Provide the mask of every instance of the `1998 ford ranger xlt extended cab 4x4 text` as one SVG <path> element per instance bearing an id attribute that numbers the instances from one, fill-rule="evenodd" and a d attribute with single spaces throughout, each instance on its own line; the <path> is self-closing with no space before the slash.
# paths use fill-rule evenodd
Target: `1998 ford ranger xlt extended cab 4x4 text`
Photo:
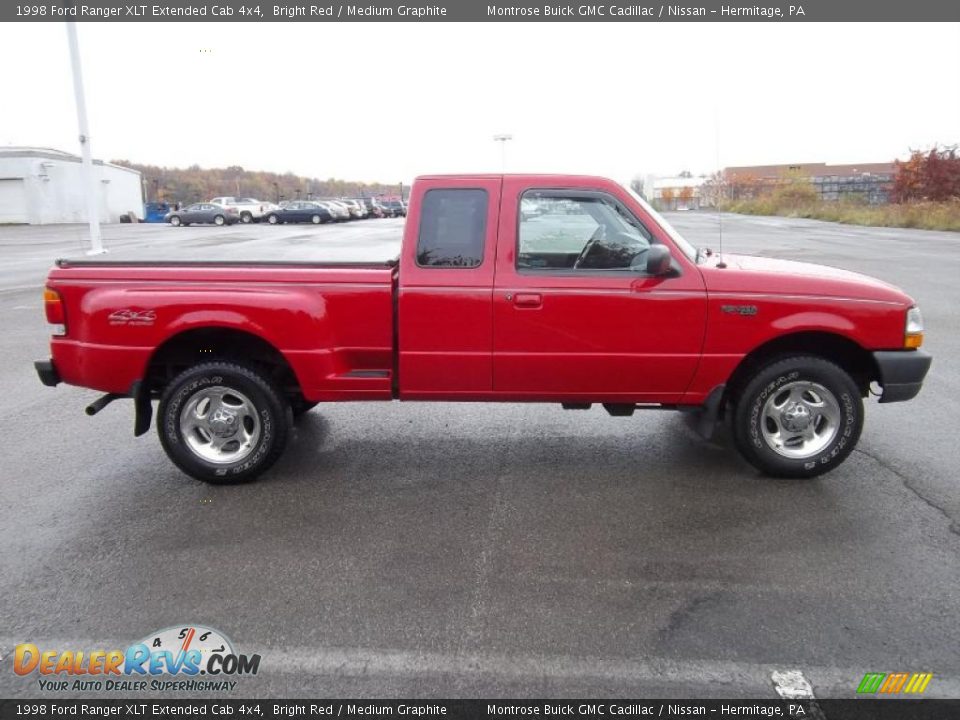
<path id="1" fill-rule="evenodd" d="M 64 382 L 108 393 L 86 409 L 92 415 L 117 396 L 134 399 L 136 436 L 149 430 L 156 398 L 158 433 L 167 455 L 185 472 L 206 482 L 229 483 L 251 479 L 270 467 L 283 450 L 292 418 L 318 403 L 340 401 L 468 401 L 560 403 L 571 410 L 602 404 L 612 415 L 630 415 L 639 407 L 687 410 L 705 436 L 725 417 L 739 452 L 758 469 L 775 476 L 812 477 L 834 468 L 851 452 L 859 437 L 871 384 L 882 388 L 881 403 L 909 400 L 917 394 L 932 359 L 922 351 L 922 318 L 912 299 L 896 288 L 862 275 L 810 264 L 697 251 L 640 198 L 613 181 L 587 176 L 524 175 L 423 176 L 414 183 L 399 260 L 381 263 L 121 263 L 98 260 L 58 261 L 45 288 L 46 319 L 55 326 L 51 360 L 35 363 L 45 385 Z"/>

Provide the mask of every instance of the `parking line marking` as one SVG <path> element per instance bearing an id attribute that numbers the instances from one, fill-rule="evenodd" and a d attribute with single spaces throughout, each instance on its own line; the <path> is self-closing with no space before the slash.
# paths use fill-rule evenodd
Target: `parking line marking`
<path id="1" fill-rule="evenodd" d="M 785 671 L 773 671 L 771 676 L 776 692 L 782 699 L 811 701 L 809 708 L 809 719 L 814 720 L 826 720 L 822 711 L 817 703 L 811 684 L 801 670 L 789 670 Z"/>
<path id="2" fill-rule="evenodd" d="M 780 697 L 787 699 L 815 699 L 812 687 L 801 671 L 797 670 L 791 670 L 787 671 L 775 671 L 770 675 L 775 688 Z"/>

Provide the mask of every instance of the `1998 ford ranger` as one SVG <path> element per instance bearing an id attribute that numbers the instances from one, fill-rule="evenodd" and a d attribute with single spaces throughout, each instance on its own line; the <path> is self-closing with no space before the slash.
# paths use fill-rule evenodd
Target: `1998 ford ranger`
<path id="1" fill-rule="evenodd" d="M 149 430 L 156 398 L 160 441 L 171 460 L 186 473 L 213 484 L 250 480 L 271 467 L 283 450 L 293 418 L 319 403 L 341 401 L 475 401 L 559 403 L 571 410 L 601 404 L 612 415 L 630 415 L 639 407 L 686 410 L 705 437 L 722 418 L 729 422 L 736 447 L 751 464 L 774 477 L 813 477 L 838 466 L 857 444 L 864 418 L 863 400 L 875 383 L 882 403 L 909 400 L 917 394 L 932 360 L 921 348 L 922 318 L 912 299 L 895 287 L 859 274 L 809 264 L 698 251 L 639 197 L 615 182 L 596 177 L 537 175 L 422 176 L 414 184 L 399 259 L 383 263 L 120 263 L 100 260 L 58 261 L 44 288 L 46 318 L 53 326 L 52 359 L 35 363 L 42 383 L 53 386 L 63 382 L 107 393 L 86 409 L 92 415 L 117 397 L 134 400 L 136 436 Z"/>

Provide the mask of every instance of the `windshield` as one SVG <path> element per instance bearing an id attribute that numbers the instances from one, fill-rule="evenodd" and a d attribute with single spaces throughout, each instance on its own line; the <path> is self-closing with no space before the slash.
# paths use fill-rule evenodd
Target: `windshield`
<path id="1" fill-rule="evenodd" d="M 645 200 L 631 188 L 628 186 L 622 186 L 631 196 L 657 223 L 668 235 L 682 252 L 692 261 L 696 262 L 698 254 L 697 249 L 680 235 L 678 231 L 659 213 Z"/>

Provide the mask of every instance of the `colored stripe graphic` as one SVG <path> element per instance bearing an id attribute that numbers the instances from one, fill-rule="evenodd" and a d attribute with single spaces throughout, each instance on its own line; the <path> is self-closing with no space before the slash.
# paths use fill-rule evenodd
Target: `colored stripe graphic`
<path id="1" fill-rule="evenodd" d="M 904 693 L 916 694 L 923 693 L 932 678 L 932 673 L 914 673 L 904 690 Z"/>
<path id="2" fill-rule="evenodd" d="M 866 673 L 856 691 L 858 693 L 867 693 L 872 694 L 877 692 L 886 676 L 886 673 Z"/>
<path id="3" fill-rule="evenodd" d="M 880 693 L 889 694 L 899 693 L 908 678 L 908 674 L 903 672 L 889 674 L 879 691 Z"/>
<path id="4" fill-rule="evenodd" d="M 909 694 L 920 694 L 924 692 L 933 677 L 933 673 L 917 673 L 897 672 L 895 673 L 866 673 L 855 691 L 859 694 L 872 694 L 876 693 L 889 694 L 898 694 L 902 692 Z"/>

